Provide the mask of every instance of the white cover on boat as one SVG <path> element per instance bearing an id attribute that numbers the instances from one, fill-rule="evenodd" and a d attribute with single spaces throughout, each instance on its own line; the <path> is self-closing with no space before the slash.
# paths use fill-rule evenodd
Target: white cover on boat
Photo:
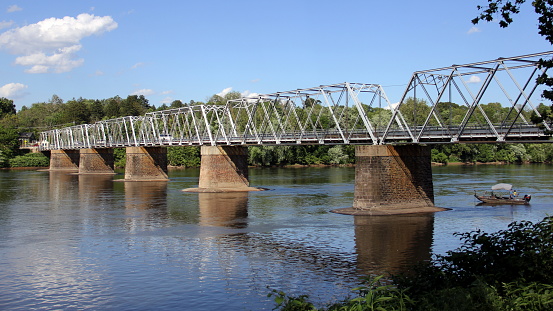
<path id="1" fill-rule="evenodd" d="M 511 184 L 499 183 L 501 184 L 497 184 L 491 187 L 492 190 L 510 190 L 512 189 L 512 185 Z"/>

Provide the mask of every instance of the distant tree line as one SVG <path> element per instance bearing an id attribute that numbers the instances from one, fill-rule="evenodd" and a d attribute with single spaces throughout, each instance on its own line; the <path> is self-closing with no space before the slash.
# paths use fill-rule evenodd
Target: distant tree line
<path id="1" fill-rule="evenodd" d="M 26 161 L 10 160 L 23 155 L 19 147 L 18 137 L 20 132 L 33 132 L 38 136 L 39 132 L 47 129 L 95 122 L 129 115 L 136 116 L 149 112 L 183 107 L 203 103 L 191 101 L 185 104 L 179 100 L 156 108 L 142 95 L 130 95 L 125 98 L 117 96 L 103 100 L 78 98 L 65 102 L 55 94 L 48 102 L 36 103 L 17 112 L 12 100 L 0 97 L 0 167 L 23 166 Z M 553 162 L 553 144 L 446 144 L 432 146 L 432 161 L 440 163 L 461 162 L 495 162 L 516 163 L 533 162 L 540 163 Z M 298 146 L 249 146 L 249 165 L 258 166 L 312 165 L 339 165 L 355 163 L 355 147 L 350 145 L 316 145 L 312 146 L 302 145 Z M 194 167 L 200 164 L 199 147 L 168 147 L 168 164 L 174 166 Z M 400 109 L 408 124 L 423 124 L 431 109 L 425 101 L 408 98 Z M 434 109 L 443 125 L 460 124 L 466 114 L 468 107 L 448 102 L 440 102 Z M 481 105 L 489 121 L 495 124 L 510 119 L 509 115 L 516 116 L 512 108 L 504 107 L 498 102 Z M 540 104 L 537 108 L 539 116 L 532 110 L 523 110 L 522 117 L 536 124 L 553 121 L 553 111 L 551 106 Z M 375 127 L 382 128 L 392 115 L 390 109 L 365 107 L 367 115 Z M 224 104 L 229 100 L 239 98 L 239 92 L 232 92 L 223 96 L 213 95 L 205 101 L 210 104 Z M 310 99 L 303 108 L 298 108 L 297 115 L 308 118 L 304 110 L 311 109 L 317 114 L 323 107 L 319 101 Z M 480 110 L 476 110 L 469 120 L 469 124 L 486 125 L 486 120 Z M 338 107 L 341 113 L 349 113 L 352 120 L 358 116 L 357 108 Z M 331 126 L 334 120 L 318 115 L 318 120 L 322 125 Z M 116 152 L 118 166 L 124 166 L 124 151 Z M 431 118 L 428 125 L 437 125 L 438 119 Z M 28 162 L 37 163 L 37 158 L 32 158 Z"/>

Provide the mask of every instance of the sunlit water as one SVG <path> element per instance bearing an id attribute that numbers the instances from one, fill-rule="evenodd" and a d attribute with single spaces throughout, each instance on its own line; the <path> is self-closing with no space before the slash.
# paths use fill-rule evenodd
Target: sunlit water
<path id="1" fill-rule="evenodd" d="M 354 168 L 292 168 L 250 169 L 251 185 L 269 187 L 271 191 L 225 194 L 185 193 L 180 190 L 197 186 L 199 172 L 195 169 L 170 171 L 170 182 L 113 182 L 123 176 L 94 176 L 32 171 L 0 171 L 0 310 L 252 310 L 273 309 L 274 301 L 266 296 L 273 288 L 294 295 L 307 294 L 321 305 L 347 297 L 362 275 L 400 272 L 415 261 L 429 259 L 432 252 L 442 254 L 461 245 L 453 233 L 481 229 L 489 232 L 506 229 L 509 222 L 523 220 L 539 221 L 553 212 L 552 166 L 544 165 L 507 166 L 453 166 L 433 168 L 436 205 L 451 208 L 450 211 L 431 214 L 378 217 L 355 217 L 329 213 L 331 209 L 351 206 L 353 199 Z M 476 206 L 473 190 L 483 190 L 498 182 L 514 183 L 520 193 L 534 195 L 530 206 Z"/>

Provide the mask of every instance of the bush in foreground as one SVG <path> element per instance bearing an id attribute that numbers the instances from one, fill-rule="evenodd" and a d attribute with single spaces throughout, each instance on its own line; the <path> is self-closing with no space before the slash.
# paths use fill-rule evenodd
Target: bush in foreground
<path id="1" fill-rule="evenodd" d="M 329 307 L 322 310 L 509 310 L 553 310 L 553 217 L 547 217 L 537 223 L 527 221 L 510 223 L 508 229 L 492 233 L 486 233 L 479 230 L 458 234 L 464 242 L 461 247 L 442 256 L 436 256 L 434 260 L 418 265 L 412 274 L 391 277 L 390 283 L 384 283 L 380 277 L 368 280 L 364 285 L 355 289 L 357 297 Z M 308 301 L 308 296 L 290 297 L 281 292 L 274 291 L 270 295 L 275 296 L 276 309 L 285 310 L 319 310 Z"/>

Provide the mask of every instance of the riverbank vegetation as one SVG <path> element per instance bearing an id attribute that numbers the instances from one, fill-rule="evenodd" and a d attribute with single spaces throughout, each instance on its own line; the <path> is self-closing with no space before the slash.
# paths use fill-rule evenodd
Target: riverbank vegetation
<path id="1" fill-rule="evenodd" d="M 385 278 L 379 277 L 369 279 L 362 285 L 353 289 L 354 297 L 341 302 L 319 309 L 304 295 L 296 297 L 289 296 L 282 292 L 274 290 L 268 295 L 273 297 L 279 310 L 357 310 L 419 310 L 423 311 L 462 310 L 487 310 L 491 311 L 516 310 L 553 310 L 553 217 L 547 217 L 536 223 L 526 221 L 510 223 L 508 229 L 492 233 L 487 233 L 479 230 L 457 234 L 463 242 L 462 246 L 442 256 L 436 256 L 432 261 L 421 263 L 409 272 Z"/>

